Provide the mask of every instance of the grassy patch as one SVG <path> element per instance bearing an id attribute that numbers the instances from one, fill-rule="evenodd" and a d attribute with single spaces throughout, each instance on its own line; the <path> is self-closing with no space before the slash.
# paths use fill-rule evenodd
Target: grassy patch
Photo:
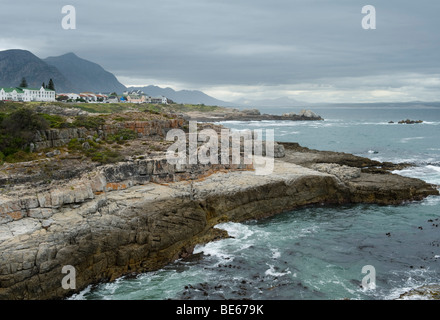
<path id="1" fill-rule="evenodd" d="M 120 113 L 129 110 L 134 107 L 135 107 L 135 104 L 127 103 L 101 103 L 97 104 L 89 103 L 83 103 L 79 104 L 75 104 L 70 107 L 77 108 L 78 108 L 84 111 L 86 111 L 90 113 L 106 113 L 104 114 Z"/>
<path id="2" fill-rule="evenodd" d="M 73 126 L 78 127 L 84 127 L 88 129 L 98 129 L 102 127 L 105 123 L 105 119 L 103 117 L 91 116 L 77 116 L 73 122 Z"/>
<path id="3" fill-rule="evenodd" d="M 36 160 L 40 157 L 37 154 L 28 152 L 28 151 L 19 150 L 17 152 L 10 154 L 4 158 L 4 162 L 5 161 L 9 163 L 15 163 L 32 161 Z"/>
<path id="4" fill-rule="evenodd" d="M 64 117 L 57 115 L 44 114 L 40 114 L 49 124 L 50 128 L 60 129 L 63 128 L 70 128 L 75 127 L 75 125 L 71 123 L 68 123 Z"/>
<path id="5" fill-rule="evenodd" d="M 117 133 L 112 135 L 108 135 L 106 141 L 110 143 L 121 141 L 133 140 L 137 138 L 137 133 L 130 129 L 122 129 L 117 132 Z"/>
<path id="6" fill-rule="evenodd" d="M 89 140 L 82 142 L 77 139 L 73 139 L 69 142 L 68 147 L 69 151 L 72 152 L 82 153 L 93 161 L 98 162 L 102 164 L 114 163 L 123 160 L 123 155 L 116 151 L 108 148 L 99 143 Z"/>

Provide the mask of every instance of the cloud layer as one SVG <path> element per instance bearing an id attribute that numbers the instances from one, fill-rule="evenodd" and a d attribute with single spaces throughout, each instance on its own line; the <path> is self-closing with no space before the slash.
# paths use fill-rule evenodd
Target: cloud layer
<path id="1" fill-rule="evenodd" d="M 246 97 L 250 98 L 288 96 L 296 99 L 314 102 L 325 101 L 337 102 L 380 101 L 440 100 L 440 20 L 437 15 L 440 10 L 440 2 L 425 0 L 418 1 L 394 0 L 366 2 L 355 0 L 233 0 L 178 0 L 110 2 L 77 0 L 64 4 L 58 0 L 44 0 L 27 4 L 12 2 L 2 4 L 0 15 L 3 31 L 0 37 L 0 49 L 19 48 L 30 50 L 42 58 L 72 52 L 84 58 L 97 62 L 113 73 L 126 85 L 170 85 L 177 89 L 202 89 L 220 99 L 231 100 Z M 362 7 L 367 4 L 374 5 L 377 13 L 377 30 L 362 30 Z M 63 30 L 61 8 L 68 3 L 76 8 L 77 30 Z"/>

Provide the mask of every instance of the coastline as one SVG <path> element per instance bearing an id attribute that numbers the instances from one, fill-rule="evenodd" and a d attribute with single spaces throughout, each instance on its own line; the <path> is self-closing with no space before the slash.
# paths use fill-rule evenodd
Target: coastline
<path id="1" fill-rule="evenodd" d="M 45 196 L 27 201 L 24 193 L 15 194 L 15 205 L 28 211 L 28 215 L 5 214 L 5 210 L 13 208 L 14 202 L 2 203 L 2 217 L 12 218 L 0 225 L 1 234 L 0 299 L 62 299 L 80 291 L 91 284 L 114 280 L 124 275 L 156 270 L 177 259 L 191 255 L 195 245 L 227 237 L 226 233 L 215 228 L 218 223 L 230 221 L 240 222 L 252 219 L 259 219 L 304 206 L 318 204 L 373 203 L 384 205 L 397 205 L 406 201 L 416 201 L 439 193 L 435 187 L 417 179 L 403 177 L 389 173 L 397 167 L 388 163 L 383 163 L 345 153 L 311 150 L 292 143 L 280 143 L 285 149 L 285 157 L 276 159 L 274 172 L 267 176 L 256 176 L 250 167 L 226 168 L 200 168 L 196 178 L 190 182 L 188 172 L 177 172 L 158 158 L 155 163 L 144 160 L 108 165 L 88 173 L 76 181 L 68 181 L 67 185 L 60 185 L 54 190 L 46 190 Z M 65 275 L 60 271 L 65 264 L 76 267 L 76 290 L 64 290 L 60 284 Z M 8 195 L 13 199 L 14 193 Z"/>

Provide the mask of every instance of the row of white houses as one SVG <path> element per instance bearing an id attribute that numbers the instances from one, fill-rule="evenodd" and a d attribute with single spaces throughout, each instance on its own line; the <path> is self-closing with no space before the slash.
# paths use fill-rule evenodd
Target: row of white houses
<path id="1" fill-rule="evenodd" d="M 42 86 L 40 89 L 26 88 L 19 87 L 11 88 L 0 88 L 0 101 L 10 100 L 13 101 L 20 101 L 29 102 L 33 101 L 50 102 L 56 101 L 56 92 L 53 90 L 47 89 Z"/>
<path id="2" fill-rule="evenodd" d="M 164 96 L 158 97 L 152 97 L 147 95 L 143 93 L 133 92 L 124 92 L 122 96 L 118 97 L 117 95 L 96 94 L 91 92 L 84 92 L 79 94 L 75 93 L 61 93 L 56 96 L 60 97 L 64 96 L 66 100 L 70 100 L 75 101 L 82 99 L 88 102 L 94 103 L 95 102 L 102 102 L 117 103 L 121 102 L 142 103 L 165 104 L 172 103 L 172 101 Z"/>

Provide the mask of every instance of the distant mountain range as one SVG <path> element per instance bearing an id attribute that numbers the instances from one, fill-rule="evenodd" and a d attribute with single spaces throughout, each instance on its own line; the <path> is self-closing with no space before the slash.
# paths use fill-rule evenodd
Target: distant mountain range
<path id="1" fill-rule="evenodd" d="M 70 81 L 74 84 L 74 88 L 78 90 L 70 90 L 68 91 L 81 92 L 93 92 L 97 93 L 102 92 L 106 92 L 110 93 L 114 92 L 121 93 L 126 90 L 126 87 L 118 81 L 116 77 L 111 73 L 105 70 L 99 65 L 81 58 L 80 58 L 73 53 L 69 53 L 56 57 L 50 57 L 43 60 L 47 64 L 56 68 Z"/>
<path id="2" fill-rule="evenodd" d="M 49 80 L 52 79 L 56 86 L 56 91 L 64 91 L 66 90 L 73 91 L 77 89 L 74 84 L 69 81 L 67 77 L 63 74 L 55 67 L 48 64 L 30 52 L 23 50 L 9 50 L 0 52 L 0 87 L 14 87 L 19 86 L 23 77 L 26 79 L 29 87 L 39 88 L 43 83 L 48 84 Z"/>
<path id="3" fill-rule="evenodd" d="M 29 51 L 12 49 L 0 52 L 0 87 L 12 87 L 19 86 L 23 77 L 25 78 L 29 87 L 40 87 L 43 83 L 47 84 L 51 78 L 54 82 L 56 91 L 60 93 L 79 92 L 116 92 L 121 93 L 126 90 L 126 87 L 118 81 L 114 75 L 107 71 L 97 64 L 80 58 L 74 54 L 70 53 L 57 57 L 51 57 L 44 59 L 39 58 Z"/>
<path id="4" fill-rule="evenodd" d="M 253 100 L 242 99 L 234 102 L 226 102 L 212 97 L 200 91 L 194 90 L 186 90 L 176 91 L 171 88 L 162 88 L 152 85 L 144 87 L 126 87 L 117 80 L 116 76 L 107 71 L 98 64 L 81 58 L 72 52 L 59 56 L 40 59 L 32 53 L 25 50 L 13 49 L 0 52 L 0 87 L 15 87 L 19 85 L 23 77 L 27 80 L 28 86 L 39 88 L 43 82 L 48 85 L 49 79 L 53 80 L 57 93 L 84 92 L 107 93 L 115 92 L 119 94 L 129 90 L 140 90 L 153 97 L 165 96 L 177 103 L 199 104 L 246 108 L 269 106 L 304 106 L 307 104 L 286 97 L 277 99 Z"/>
<path id="5" fill-rule="evenodd" d="M 19 86 L 23 77 L 26 79 L 29 87 L 40 87 L 44 81 L 46 85 L 52 78 L 55 85 L 55 88 L 58 93 L 83 92 L 108 93 L 114 92 L 121 94 L 125 91 L 138 89 L 153 97 L 165 96 L 178 103 L 204 104 L 208 105 L 229 106 L 234 104 L 216 99 L 200 91 L 192 91 L 188 90 L 176 91 L 170 88 L 162 88 L 152 85 L 145 87 L 132 87 L 128 88 L 119 82 L 113 74 L 107 71 L 98 64 L 81 58 L 73 53 L 69 53 L 59 56 L 40 59 L 32 53 L 25 50 L 14 49 L 12 50 L 0 51 L 0 87 L 14 87 Z"/>
<path id="6" fill-rule="evenodd" d="M 151 85 L 144 87 L 128 87 L 128 90 L 141 90 L 146 94 L 153 97 L 157 97 L 164 96 L 178 103 L 199 104 L 212 105 L 229 107 L 227 106 L 235 106 L 236 104 L 229 102 L 222 101 L 214 98 L 200 91 L 194 90 L 185 90 L 175 91 L 174 89 L 167 87 L 168 88 L 163 88 L 156 86 Z"/>

